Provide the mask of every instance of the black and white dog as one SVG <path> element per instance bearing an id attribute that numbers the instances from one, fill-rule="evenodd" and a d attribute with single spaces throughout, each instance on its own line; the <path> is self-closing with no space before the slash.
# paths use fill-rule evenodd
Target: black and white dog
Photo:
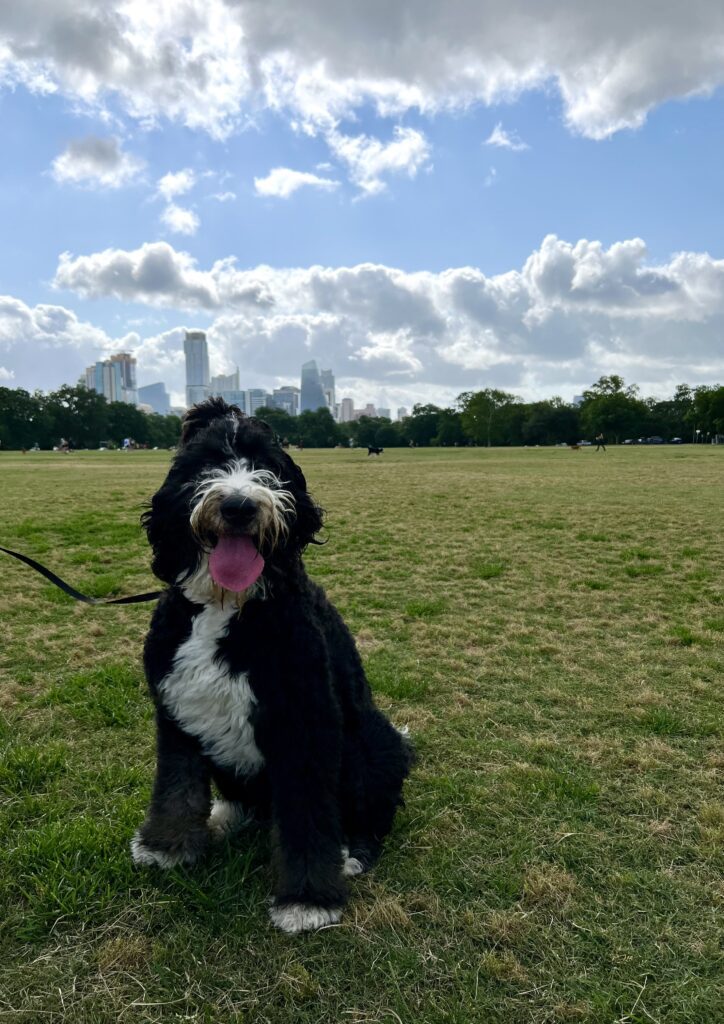
<path id="1" fill-rule="evenodd" d="M 165 481 L 153 498 L 143 519 L 153 551 L 153 572 L 169 586 L 157 605 L 145 646 L 144 663 L 157 717 L 157 771 L 150 808 L 130 847 L 136 864 L 165 867 L 192 863 L 205 852 L 212 836 L 232 833 L 252 815 L 271 822 L 276 879 L 271 915 L 274 924 L 290 933 L 338 922 L 347 896 L 345 877 L 359 874 L 374 865 L 393 820 L 413 757 L 411 745 L 375 706 L 354 641 L 338 612 L 307 575 L 300 555 L 322 527 L 322 513 L 308 493 L 302 471 L 275 441 L 270 427 L 215 398 L 191 408 L 184 421 L 181 443 Z M 212 781 L 220 794 L 212 804 Z"/>

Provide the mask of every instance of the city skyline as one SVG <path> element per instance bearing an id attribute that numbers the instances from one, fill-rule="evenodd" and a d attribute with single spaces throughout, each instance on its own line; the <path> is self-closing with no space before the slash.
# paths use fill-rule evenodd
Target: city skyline
<path id="1" fill-rule="evenodd" d="M 216 394 L 241 408 L 248 416 L 265 406 L 284 410 L 294 417 L 300 412 L 328 408 L 337 422 L 347 422 L 363 415 L 377 416 L 393 420 L 388 407 L 376 408 L 372 402 L 356 408 L 352 397 L 346 396 L 337 403 L 335 376 L 331 369 L 319 370 L 314 359 L 301 366 L 300 385 L 283 385 L 269 392 L 262 388 L 241 388 L 239 367 L 229 374 L 211 375 L 206 335 L 204 331 L 186 331 L 184 337 L 184 353 L 186 369 L 185 406 L 175 406 L 179 411 Z M 172 411 L 171 400 L 164 381 L 136 386 L 136 360 L 128 353 L 117 353 L 86 368 L 84 382 L 86 387 L 103 395 L 109 402 L 120 401 L 145 407 L 164 415 Z M 407 409 L 397 408 L 397 419 L 403 419 Z M 305 397 L 305 372 L 309 390 Z"/>

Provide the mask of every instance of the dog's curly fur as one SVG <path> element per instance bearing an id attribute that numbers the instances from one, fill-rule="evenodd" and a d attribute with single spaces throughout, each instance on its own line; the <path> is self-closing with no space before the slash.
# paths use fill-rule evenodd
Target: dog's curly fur
<path id="1" fill-rule="evenodd" d="M 156 707 L 158 752 L 156 779 L 148 815 L 131 843 L 135 863 L 165 867 L 192 862 L 205 852 L 214 833 L 226 835 L 252 816 L 271 822 L 276 880 L 271 915 L 275 925 L 291 932 L 337 922 L 348 895 L 345 877 L 366 870 L 375 862 L 392 822 L 413 757 L 411 745 L 376 708 L 353 639 L 338 612 L 307 575 L 300 555 L 322 527 L 322 512 L 309 495 L 303 473 L 276 441 L 268 426 L 215 398 L 192 408 L 184 420 L 181 443 L 165 482 L 154 496 L 143 519 L 153 551 L 153 570 L 168 586 L 154 614 L 145 647 L 145 670 Z M 225 591 L 210 578 L 209 555 L 217 541 L 228 534 L 250 536 L 265 561 L 262 576 L 242 594 Z M 221 796 L 211 807 L 212 782 Z"/>

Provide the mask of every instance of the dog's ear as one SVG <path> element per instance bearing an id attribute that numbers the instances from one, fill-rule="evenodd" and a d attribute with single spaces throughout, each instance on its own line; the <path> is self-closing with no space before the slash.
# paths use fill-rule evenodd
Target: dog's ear
<path id="1" fill-rule="evenodd" d="M 202 430 L 215 420 L 233 415 L 243 419 L 244 415 L 237 406 L 227 404 L 222 398 L 214 397 L 195 405 L 187 411 L 182 421 L 181 446 L 185 446 Z"/>
<path id="2" fill-rule="evenodd" d="M 315 538 L 318 533 L 322 530 L 324 521 L 324 510 L 316 503 L 307 490 L 306 480 L 300 467 L 286 453 L 282 451 L 284 470 L 284 475 L 290 479 L 295 501 L 296 518 L 292 531 L 293 540 L 301 550 L 311 543 L 318 543 Z"/>
<path id="3" fill-rule="evenodd" d="M 187 524 L 187 510 L 179 503 L 178 490 L 167 482 L 154 494 L 141 517 L 141 524 L 145 528 L 153 554 L 152 563 L 152 570 L 155 576 L 168 584 L 173 585 L 181 574 L 190 570 L 195 564 L 197 555 Z"/>

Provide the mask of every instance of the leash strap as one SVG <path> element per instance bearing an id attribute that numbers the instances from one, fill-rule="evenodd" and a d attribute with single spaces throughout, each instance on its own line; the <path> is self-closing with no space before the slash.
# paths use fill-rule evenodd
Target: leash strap
<path id="1" fill-rule="evenodd" d="M 95 598 L 83 594 L 71 586 L 46 567 L 29 557 L 9 549 L 0 546 L 0 552 L 4 552 L 26 564 L 41 574 L 52 583 L 77 601 L 94 605 L 117 604 L 131 604 L 156 600 L 162 595 L 163 591 L 152 592 L 120 598 Z"/>

